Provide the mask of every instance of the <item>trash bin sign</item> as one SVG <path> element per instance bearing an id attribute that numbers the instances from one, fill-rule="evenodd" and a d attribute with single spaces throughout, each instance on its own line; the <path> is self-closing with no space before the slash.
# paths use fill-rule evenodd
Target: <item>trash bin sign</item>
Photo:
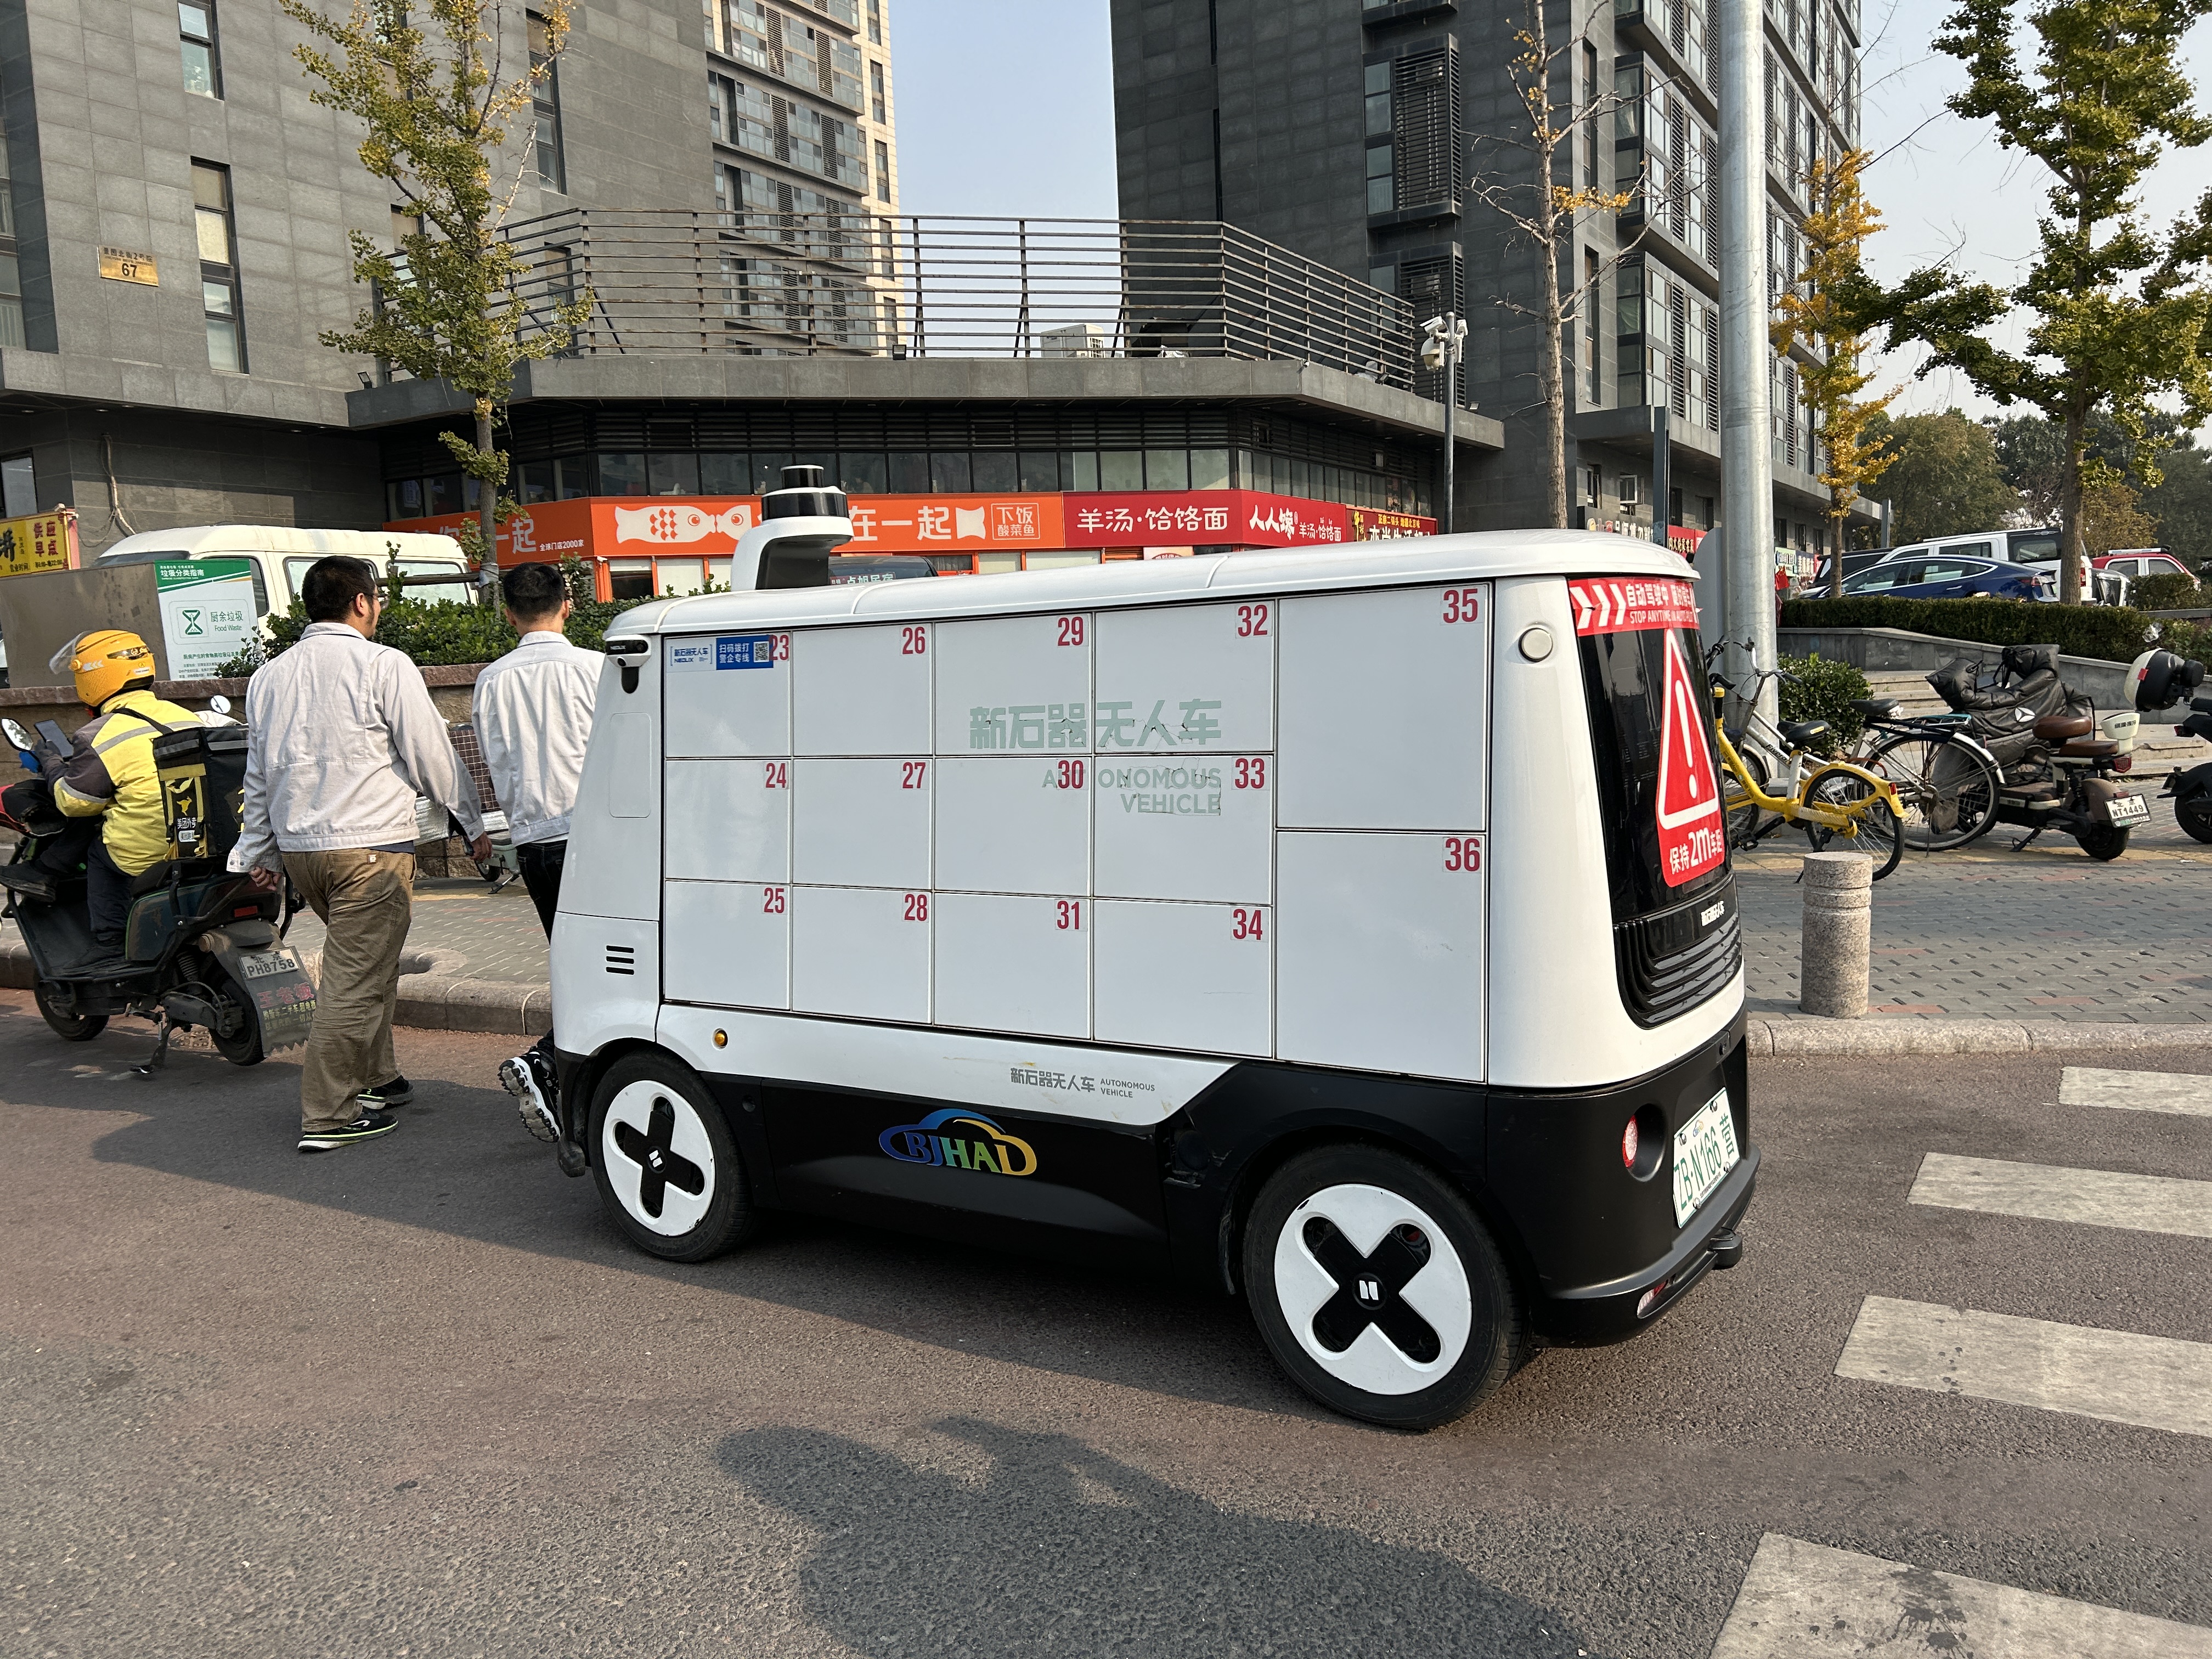
<path id="1" fill-rule="evenodd" d="M 254 634 L 255 615 L 251 562 L 244 559 L 213 559 L 156 563 L 156 587 L 168 658 L 168 678 L 181 680 L 213 678 L 222 665 L 240 653 Z"/>

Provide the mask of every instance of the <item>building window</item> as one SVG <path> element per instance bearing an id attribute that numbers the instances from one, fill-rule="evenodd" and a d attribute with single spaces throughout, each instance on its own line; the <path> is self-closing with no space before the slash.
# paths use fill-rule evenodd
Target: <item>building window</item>
<path id="1" fill-rule="evenodd" d="M 222 97 L 213 0 L 179 0 L 178 9 L 184 85 L 187 91 L 215 98 Z"/>
<path id="2" fill-rule="evenodd" d="M 884 73 L 882 63 L 872 61 L 870 64 L 871 94 L 872 119 L 878 125 L 887 125 L 887 95 Z"/>
<path id="3" fill-rule="evenodd" d="M 870 44 L 880 46 L 884 41 L 881 0 L 867 0 L 867 37 Z"/>
<path id="4" fill-rule="evenodd" d="M 197 234 L 210 367 L 219 372 L 246 374 L 247 364 L 235 250 L 234 225 L 228 168 L 196 160 L 191 166 Z"/>
<path id="5" fill-rule="evenodd" d="M 1601 357 L 1600 319 L 1602 313 L 1601 264 L 1597 251 L 1586 248 L 1584 280 L 1580 306 L 1590 407 L 1602 406 Z"/>
<path id="6" fill-rule="evenodd" d="M 11 169 L 8 159 L 4 137 L 0 137 L 0 347 L 23 348 L 27 343 L 12 196 Z"/>
<path id="7" fill-rule="evenodd" d="M 1393 146 L 1388 142 L 1369 147 L 1366 152 L 1366 167 L 1369 213 L 1372 215 L 1391 212 L 1395 206 L 1395 189 L 1393 173 Z"/>
<path id="8" fill-rule="evenodd" d="M 877 179 L 877 195 L 882 201 L 890 202 L 892 197 L 888 144 L 878 140 L 874 145 L 874 155 Z"/>
<path id="9" fill-rule="evenodd" d="M 29 516 L 37 512 L 33 458 L 27 453 L 0 460 L 0 514 L 10 520 Z"/>
<path id="10" fill-rule="evenodd" d="M 552 52 L 549 26 L 544 19 L 532 13 L 527 16 L 531 65 L 537 76 L 532 89 L 535 125 L 536 166 L 539 182 L 556 191 L 565 193 L 565 168 L 557 79 L 558 69 Z"/>
<path id="11" fill-rule="evenodd" d="M 1599 138 L 1600 61 L 1596 46 L 1587 40 L 1583 43 L 1584 118 L 1584 185 L 1594 191 L 1599 184 Z"/>

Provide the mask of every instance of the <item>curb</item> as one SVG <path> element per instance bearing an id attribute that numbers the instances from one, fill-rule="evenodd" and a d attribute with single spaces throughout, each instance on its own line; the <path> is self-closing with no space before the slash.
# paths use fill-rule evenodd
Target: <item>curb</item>
<path id="1" fill-rule="evenodd" d="M 1753 1018 L 1747 1024 L 1746 1052 L 1758 1057 L 1843 1056 L 1960 1054 L 2012 1054 L 2127 1048 L 2172 1048 L 2212 1047 L 2212 1023 L 2166 1024 L 2094 1024 L 2056 1020 L 2014 1021 L 1954 1018 L 1772 1021 Z"/>
<path id="2" fill-rule="evenodd" d="M 398 981 L 395 1024 L 413 1028 L 535 1036 L 551 1027 L 550 986 L 545 983 L 476 980 L 432 971 L 403 974 Z M 34 975 L 27 947 L 17 939 L 0 944 L 0 988 L 27 990 L 33 987 Z M 415 953 L 413 959 L 435 968 L 452 952 Z M 312 979 L 319 972 L 319 952 L 302 952 L 302 961 Z"/>

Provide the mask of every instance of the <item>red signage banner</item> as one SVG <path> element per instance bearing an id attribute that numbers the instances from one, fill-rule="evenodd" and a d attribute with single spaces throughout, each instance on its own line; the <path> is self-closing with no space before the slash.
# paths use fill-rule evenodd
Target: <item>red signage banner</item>
<path id="1" fill-rule="evenodd" d="M 911 496 L 868 495 L 849 498 L 854 537 L 839 550 L 848 553 L 961 553 L 1062 550 L 1069 544 L 1063 538 L 1063 497 L 1056 493 L 1018 495 L 955 495 Z"/>
<path id="2" fill-rule="evenodd" d="M 1655 810 L 1663 878 L 1670 887 L 1680 885 L 1718 866 L 1726 856 L 1726 840 L 1718 780 L 1711 747 L 1707 699 L 1684 653 L 1680 634 L 1671 632 L 1665 637 L 1662 739 Z"/>
<path id="3" fill-rule="evenodd" d="M 1570 580 L 1569 588 L 1577 635 L 1697 627 L 1695 595 L 1690 583 L 1673 580 L 1639 578 L 1595 578 Z"/>

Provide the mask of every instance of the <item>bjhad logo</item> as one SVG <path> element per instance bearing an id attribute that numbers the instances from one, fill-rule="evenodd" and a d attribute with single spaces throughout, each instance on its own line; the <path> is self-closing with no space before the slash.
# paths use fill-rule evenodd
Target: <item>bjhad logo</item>
<path id="1" fill-rule="evenodd" d="M 1006 1132 L 987 1116 L 955 1109 L 935 1111 L 915 1123 L 887 1128 L 878 1138 L 880 1150 L 900 1161 L 936 1167 L 951 1167 L 1013 1176 L 1028 1176 L 1038 1168 L 1036 1152 L 1027 1142 Z M 943 1131 L 979 1129 L 982 1138 Z"/>

